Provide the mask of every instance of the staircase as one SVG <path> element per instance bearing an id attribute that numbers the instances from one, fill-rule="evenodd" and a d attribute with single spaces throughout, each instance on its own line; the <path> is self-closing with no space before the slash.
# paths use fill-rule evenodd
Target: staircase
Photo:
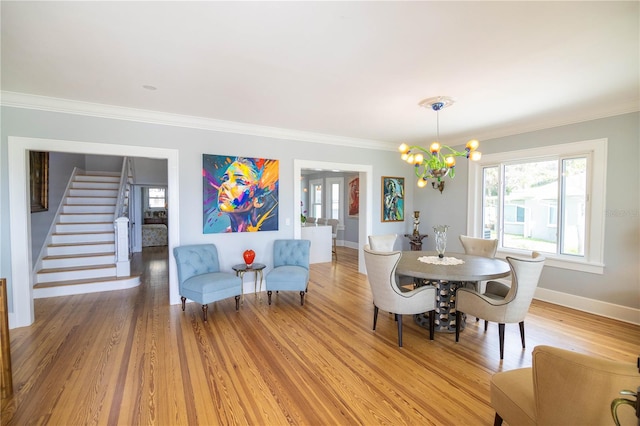
<path id="1" fill-rule="evenodd" d="M 140 276 L 117 277 L 115 254 L 116 247 L 114 222 L 118 193 L 120 186 L 120 173 L 105 173 L 77 172 L 73 176 L 59 210 L 57 218 L 37 268 L 33 293 L 33 298 L 40 298 L 105 291 L 134 287 L 140 284 Z"/>

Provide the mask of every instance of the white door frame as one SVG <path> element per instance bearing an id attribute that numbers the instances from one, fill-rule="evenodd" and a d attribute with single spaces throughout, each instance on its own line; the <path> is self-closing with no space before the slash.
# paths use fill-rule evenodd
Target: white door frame
<path id="1" fill-rule="evenodd" d="M 366 244 L 367 238 L 372 232 L 372 226 L 373 208 L 372 204 L 373 184 L 373 166 L 360 164 L 351 164 L 294 159 L 294 167 L 293 176 L 294 182 L 301 182 L 301 169 L 314 169 L 337 170 L 348 172 L 359 172 L 360 182 L 360 203 L 359 226 L 359 240 L 358 247 L 361 248 Z M 301 195 L 300 191 L 294 191 L 294 218 L 299 218 L 301 213 L 300 208 Z M 360 273 L 365 273 L 363 251 L 359 249 L 358 260 L 358 269 Z M 301 222 L 296 220 L 294 223 L 294 238 L 301 238 Z"/>
<path id="2" fill-rule="evenodd" d="M 168 217 L 176 226 L 169 226 L 169 252 L 179 244 L 179 190 L 178 150 L 138 146 L 20 137 L 8 136 L 8 172 L 11 246 L 11 275 L 12 311 L 9 316 L 9 328 L 23 327 L 31 325 L 35 319 L 33 301 L 33 285 L 34 281 L 30 245 L 31 240 L 28 168 L 28 151 L 41 151 L 137 157 L 167 159 L 169 210 Z M 179 303 L 177 273 L 169 261 L 169 291 L 171 304 Z"/>

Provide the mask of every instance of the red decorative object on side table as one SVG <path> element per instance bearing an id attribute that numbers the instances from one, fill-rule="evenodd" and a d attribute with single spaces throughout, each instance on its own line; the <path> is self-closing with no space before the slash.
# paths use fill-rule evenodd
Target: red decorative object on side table
<path id="1" fill-rule="evenodd" d="M 243 254 L 243 258 L 247 266 L 247 267 L 251 267 L 255 258 L 255 252 L 252 250 L 245 250 Z"/>

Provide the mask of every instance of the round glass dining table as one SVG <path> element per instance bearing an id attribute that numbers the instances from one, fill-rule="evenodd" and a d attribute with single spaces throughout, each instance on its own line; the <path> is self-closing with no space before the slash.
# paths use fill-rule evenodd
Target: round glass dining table
<path id="1" fill-rule="evenodd" d="M 433 285 L 437 287 L 436 298 L 436 309 L 435 330 L 442 332 L 455 332 L 455 291 L 466 284 L 506 277 L 510 274 L 510 268 L 507 262 L 501 259 L 489 258 L 461 253 L 446 253 L 443 259 L 439 259 L 436 251 L 404 251 L 396 269 L 396 275 L 413 277 L 415 286 L 428 285 Z M 428 315 L 418 314 L 415 321 L 421 326 L 428 327 L 429 323 Z M 460 328 L 465 328 L 463 323 Z"/>

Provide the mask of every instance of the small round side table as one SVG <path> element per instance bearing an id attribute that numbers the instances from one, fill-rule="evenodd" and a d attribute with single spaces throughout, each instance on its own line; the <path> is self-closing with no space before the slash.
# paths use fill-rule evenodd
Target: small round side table
<path id="1" fill-rule="evenodd" d="M 247 272 L 255 272 L 254 283 L 254 294 L 256 293 L 257 289 L 258 275 L 260 279 L 260 290 L 262 290 L 263 275 L 263 271 L 267 266 L 264 264 L 254 262 L 251 266 L 247 266 L 247 265 L 243 263 L 232 266 L 232 269 L 236 272 L 236 276 L 240 277 L 244 284 L 244 274 Z M 244 297 L 244 290 L 243 295 Z"/>

